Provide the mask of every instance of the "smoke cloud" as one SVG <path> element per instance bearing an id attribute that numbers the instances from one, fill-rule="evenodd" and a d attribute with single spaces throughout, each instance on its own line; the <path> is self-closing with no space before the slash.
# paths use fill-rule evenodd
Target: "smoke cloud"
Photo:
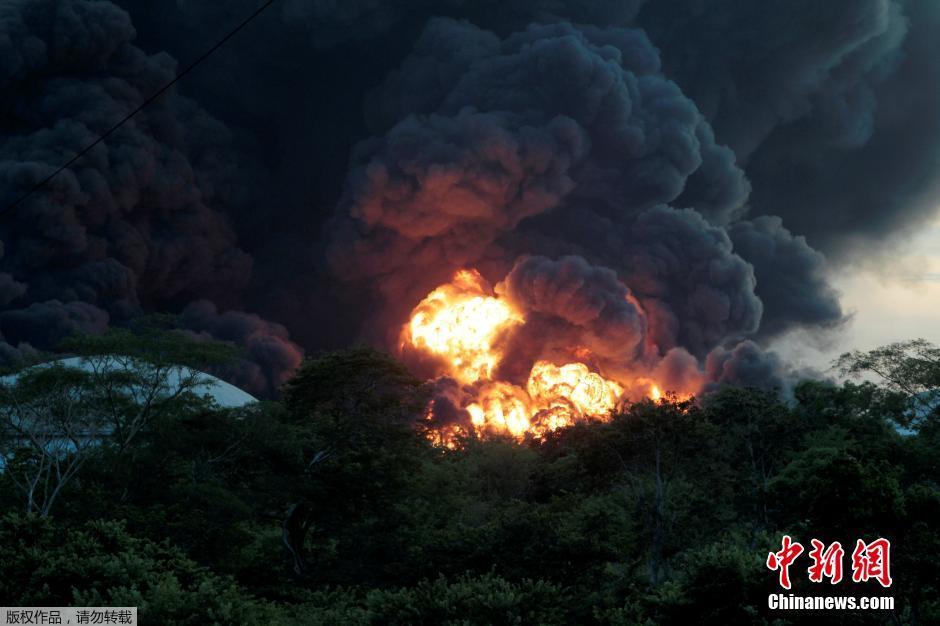
<path id="1" fill-rule="evenodd" d="M 831 2 L 743 2 L 728 0 L 706 3 L 678 0 L 646 3 L 638 19 L 662 51 L 665 71 L 696 101 L 722 141 L 733 148 L 751 180 L 753 213 L 781 216 L 787 228 L 806 237 L 809 244 L 841 260 L 885 243 L 885 234 L 908 231 L 935 214 L 940 135 L 940 45 L 935 35 L 940 19 L 940 6 L 930 0 L 838 0 Z"/>
<path id="2" fill-rule="evenodd" d="M 229 375 L 257 393 L 271 393 L 309 349 L 332 348 L 364 338 L 394 349 L 401 323 L 416 304 L 457 269 L 474 266 L 533 319 L 531 334 L 514 337 L 518 354 L 562 353 L 576 341 L 589 346 L 597 361 L 645 368 L 660 380 L 787 384 L 786 365 L 761 347 L 792 328 L 832 329 L 845 321 L 837 292 L 827 280 L 830 263 L 848 261 L 931 217 L 940 171 L 940 52 L 935 36 L 940 10 L 931 0 L 838 0 L 826 3 L 719 0 L 564 2 L 553 0 L 398 2 L 363 0 L 344 3 L 290 0 L 272 7 L 180 84 L 0 222 L 0 359 L 51 346 L 63 332 L 99 332 L 149 311 L 179 312 L 186 331 L 240 344 L 247 359 Z M 11 202 L 170 79 L 180 61 L 192 60 L 257 6 L 253 2 L 157 4 L 138 0 L 14 0 L 0 6 L 0 199 Z"/>
<path id="3" fill-rule="evenodd" d="M 510 356 L 502 366 L 509 379 L 524 382 L 536 359 L 566 362 L 586 357 L 610 368 L 635 360 L 642 352 L 647 326 L 646 314 L 627 288 L 612 270 L 591 265 L 580 256 L 566 256 L 556 260 L 535 256 L 520 259 L 496 290 L 524 315 L 525 325 L 514 334 L 505 354 Z"/>
<path id="4" fill-rule="evenodd" d="M 203 299 L 190 304 L 181 312 L 181 326 L 199 337 L 205 337 L 228 342 L 242 349 L 235 365 L 225 367 L 219 372 L 241 388 L 261 393 L 281 387 L 300 364 L 303 357 L 303 351 L 290 340 L 288 331 L 282 325 L 266 321 L 256 315 L 232 310 L 220 312 L 214 304 Z"/>
<path id="5" fill-rule="evenodd" d="M 757 332 L 764 306 L 756 294 L 753 266 L 736 254 L 725 226 L 743 212 L 749 184 L 729 149 L 716 145 L 713 132 L 692 101 L 662 74 L 656 49 L 641 30 L 566 24 L 534 25 L 503 38 L 463 21 L 433 19 L 400 69 L 388 76 L 372 100 L 383 105 L 373 125 L 390 128 L 383 137 L 359 144 L 339 217 L 334 254 L 346 277 L 380 294 L 389 304 L 379 308 L 378 325 L 396 327 L 415 301 L 461 266 L 479 267 L 493 280 L 506 279 L 497 289 L 526 314 L 526 327 L 513 335 L 503 373 L 512 381 L 524 378 L 536 358 L 557 358 L 576 347 L 586 350 L 608 370 L 633 368 L 637 359 L 654 362 L 673 349 L 702 358 L 721 343 Z M 462 128 L 482 119 L 499 133 L 475 129 L 461 141 L 442 142 L 440 129 Z M 675 202 L 698 202 L 699 208 L 672 208 Z M 539 168 L 519 166 L 521 152 Z"/>
<path id="6" fill-rule="evenodd" d="M 225 154 L 230 148 L 229 131 L 188 99 L 173 93 L 160 99 L 10 213 L 0 227 L 4 245 L 0 291 L 5 309 L 0 314 L 0 327 L 8 356 L 17 345 L 48 349 L 69 332 L 103 333 L 110 323 L 121 323 L 147 310 L 172 309 L 192 298 L 208 297 L 222 304 L 235 304 L 251 272 L 252 259 L 240 249 L 223 209 L 239 202 L 232 193 L 237 169 Z M 129 15 L 109 2 L 57 1 L 11 1 L 0 7 L 0 73 L 3 141 L 0 145 L 0 179 L 4 202 L 11 202 L 94 139 L 174 76 L 176 63 L 165 54 L 148 55 L 132 44 L 135 33 Z"/>

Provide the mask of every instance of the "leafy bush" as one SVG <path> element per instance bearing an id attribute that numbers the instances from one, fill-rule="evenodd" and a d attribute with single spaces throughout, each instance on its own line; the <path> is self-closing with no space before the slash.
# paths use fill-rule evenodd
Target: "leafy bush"
<path id="1" fill-rule="evenodd" d="M 138 606 L 140 623 L 186 624 L 269 624 L 266 607 L 238 589 L 230 579 L 219 577 L 194 563 L 179 550 L 167 545 L 129 536 L 121 523 L 110 521 L 92 522 L 82 528 L 64 529 L 48 519 L 10 514 L 0 518 L 0 545 L 4 546 L 4 562 L 0 572 L 0 595 L 8 604 L 28 606 Z"/>
<path id="2" fill-rule="evenodd" d="M 332 624 L 395 625 L 532 624 L 564 624 L 569 599 L 560 586 L 542 581 L 523 580 L 515 584 L 491 573 L 478 576 L 465 575 L 452 580 L 442 577 L 432 580 L 425 580 L 412 587 L 383 590 L 342 590 L 313 593 L 307 601 L 292 608 L 290 614 L 297 624 L 310 625 Z"/>

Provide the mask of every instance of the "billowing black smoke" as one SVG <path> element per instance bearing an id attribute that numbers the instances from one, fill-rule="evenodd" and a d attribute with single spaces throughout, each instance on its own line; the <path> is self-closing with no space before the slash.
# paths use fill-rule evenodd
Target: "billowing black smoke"
<path id="1" fill-rule="evenodd" d="M 252 258 L 240 249 L 225 211 L 239 205 L 238 169 L 246 163 L 231 160 L 231 133 L 192 101 L 175 93 L 160 99 L 3 218 L 0 229 L 4 245 L 0 281 L 0 337 L 4 343 L 2 354 L 7 361 L 36 349 L 48 349 L 66 334 L 77 332 L 99 333 L 149 310 L 174 310 L 195 298 L 209 298 L 224 306 L 239 305 L 251 271 Z M 132 43 L 135 33 L 128 14 L 109 2 L 23 0 L 0 5 L 0 99 L 0 182 L 4 204 L 11 202 L 84 147 L 173 77 L 177 64 L 165 54 L 148 55 Z M 281 356 L 260 361 L 250 346 L 246 357 L 269 372 L 248 382 L 251 391 L 261 392 L 299 363 L 300 348 L 284 341 L 277 343 Z M 240 342 L 243 337 L 235 332 L 229 339 Z M 200 332 L 212 322 L 197 325 Z"/>
<path id="2" fill-rule="evenodd" d="M 722 141 L 733 147 L 753 183 L 752 212 L 782 216 L 786 225 L 825 251 L 848 254 L 861 244 L 868 250 L 893 231 L 909 229 L 933 215 L 936 195 L 940 132 L 940 40 L 935 36 L 940 22 L 940 5 L 929 0 L 862 0 L 763 2 L 728 0 L 705 2 L 647 2 L 641 20 L 661 49 L 667 74 L 675 77 L 709 119 Z"/>
<path id="3" fill-rule="evenodd" d="M 736 253 L 727 229 L 744 211 L 749 185 L 729 149 L 717 145 L 708 122 L 677 85 L 662 75 L 658 53 L 641 29 L 579 26 L 564 22 L 534 25 L 503 38 L 464 21 L 433 19 L 399 69 L 390 75 L 370 100 L 381 105 L 371 122 L 385 134 L 357 145 L 347 189 L 334 229 L 332 260 L 346 278 L 382 295 L 375 327 L 394 328 L 421 297 L 460 266 L 478 267 L 493 283 L 506 277 L 507 293 L 534 322 L 516 336 L 514 354 L 530 354 L 526 372 L 535 358 L 552 358 L 552 341 L 588 348 L 604 358 L 618 352 L 626 363 L 642 357 L 639 345 L 659 356 L 676 347 L 702 358 L 725 342 L 757 333 L 762 313 L 753 267 Z M 637 311 L 612 325 L 602 317 L 582 322 L 583 315 L 610 312 L 601 305 L 619 299 L 623 310 L 628 286 Z M 625 292 L 611 297 L 592 285 L 605 281 Z M 786 240 L 781 255 L 805 252 Z M 575 341 L 564 329 L 572 325 L 582 330 Z M 526 254 L 538 254 L 542 260 L 515 261 Z M 773 235 L 786 239 L 789 233 L 781 229 Z M 602 322 L 603 332 L 586 326 Z M 561 265 L 551 260 L 566 255 Z"/>
<path id="4" fill-rule="evenodd" d="M 535 285 L 541 267 L 547 277 L 583 273 L 602 301 L 624 287 L 638 314 L 631 324 L 626 317 L 570 325 L 571 312 L 540 287 L 541 320 L 584 336 L 621 329 L 611 353 L 632 353 L 678 378 L 694 366 L 716 383 L 787 384 L 786 367 L 760 346 L 794 327 L 829 329 L 844 321 L 837 294 L 827 280 L 827 257 L 840 261 L 928 218 L 940 171 L 940 55 L 935 42 L 940 10 L 931 0 L 856 0 L 773 2 L 767 0 L 562 2 L 554 0 L 415 1 L 279 1 L 183 82 L 0 222 L 0 358 L 10 361 L 75 331 L 98 332 L 148 311 L 178 312 L 188 331 L 241 344 L 246 358 L 230 376 L 258 393 L 271 392 L 299 361 L 302 348 L 336 347 L 362 337 L 388 343 L 413 305 L 460 267 L 475 266 L 494 284 Z M 256 2 L 209 3 L 108 0 L 11 0 L 0 5 L 0 199 L 9 203 L 171 78 L 179 60 L 193 59 L 255 8 Z"/>

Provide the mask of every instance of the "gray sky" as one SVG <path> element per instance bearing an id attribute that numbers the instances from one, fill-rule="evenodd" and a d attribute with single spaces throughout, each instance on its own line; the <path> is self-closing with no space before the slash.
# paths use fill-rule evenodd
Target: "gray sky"
<path id="1" fill-rule="evenodd" d="M 865 350 L 896 341 L 919 338 L 940 344 L 940 325 L 936 322 L 940 307 L 940 215 L 934 221 L 910 236 L 889 255 L 882 256 L 867 265 L 843 267 L 832 272 L 832 283 L 842 292 L 842 305 L 853 317 L 842 331 L 827 337 L 813 336 L 797 333 L 778 340 L 773 348 L 798 363 L 823 368 L 828 367 L 833 359 L 843 352 L 853 349 Z"/>

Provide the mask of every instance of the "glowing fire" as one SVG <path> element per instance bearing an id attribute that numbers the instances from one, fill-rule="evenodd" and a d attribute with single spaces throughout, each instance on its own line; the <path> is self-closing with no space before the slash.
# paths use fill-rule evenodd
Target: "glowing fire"
<path id="1" fill-rule="evenodd" d="M 525 388 L 504 381 L 494 380 L 493 376 L 503 357 L 499 340 L 524 321 L 524 316 L 507 301 L 495 295 L 480 274 L 474 270 L 462 270 L 456 273 L 452 281 L 433 290 L 412 312 L 411 318 L 402 331 L 403 344 L 439 357 L 448 375 L 463 385 L 469 399 L 462 408 L 470 415 L 470 427 L 478 434 L 507 434 L 520 440 L 528 434 L 540 439 L 551 431 L 588 419 L 606 419 L 624 396 L 624 387 L 581 362 L 570 362 L 559 365 L 541 359 L 533 364 Z M 431 432 L 430 437 L 439 444 L 454 448 L 456 439 L 471 434 L 459 425 L 447 424 Z M 664 394 L 655 383 L 649 383 L 647 396 L 657 402 Z M 578 358 L 590 359 L 590 351 L 577 347 L 572 353 Z M 430 409 L 426 419 L 434 420 Z M 643 385 L 643 379 L 633 382 Z"/>
<path id="2" fill-rule="evenodd" d="M 639 384 L 647 386 L 648 390 L 646 393 L 646 397 L 656 403 L 663 401 L 674 402 L 678 403 L 690 401 L 694 398 L 694 394 L 680 391 L 663 391 L 661 387 L 656 383 L 645 378 L 637 380 Z"/>
<path id="3" fill-rule="evenodd" d="M 536 407 L 552 409 L 563 409 L 563 413 L 570 419 L 578 415 L 593 416 L 602 416 L 613 410 L 624 390 L 618 384 L 590 371 L 588 367 L 582 363 L 569 363 L 559 367 L 545 361 L 538 361 L 533 366 L 527 384 L 528 393 Z"/>
<path id="4" fill-rule="evenodd" d="M 500 356 L 493 348 L 494 339 L 508 327 L 523 320 L 507 303 L 486 293 L 486 285 L 479 273 L 474 270 L 462 270 L 457 273 L 451 283 L 440 286 L 429 294 L 415 309 L 407 329 L 407 338 L 415 348 L 423 348 L 434 354 L 446 357 L 451 367 L 451 374 L 462 383 L 469 384 L 478 380 L 490 378 Z"/>
<path id="5" fill-rule="evenodd" d="M 507 432 L 517 437 L 523 436 L 531 427 L 531 415 L 527 397 L 521 389 L 508 383 L 496 382 L 483 387 L 477 401 L 468 405 L 467 410 L 470 414 L 473 425 L 479 430 L 502 433 Z"/>

